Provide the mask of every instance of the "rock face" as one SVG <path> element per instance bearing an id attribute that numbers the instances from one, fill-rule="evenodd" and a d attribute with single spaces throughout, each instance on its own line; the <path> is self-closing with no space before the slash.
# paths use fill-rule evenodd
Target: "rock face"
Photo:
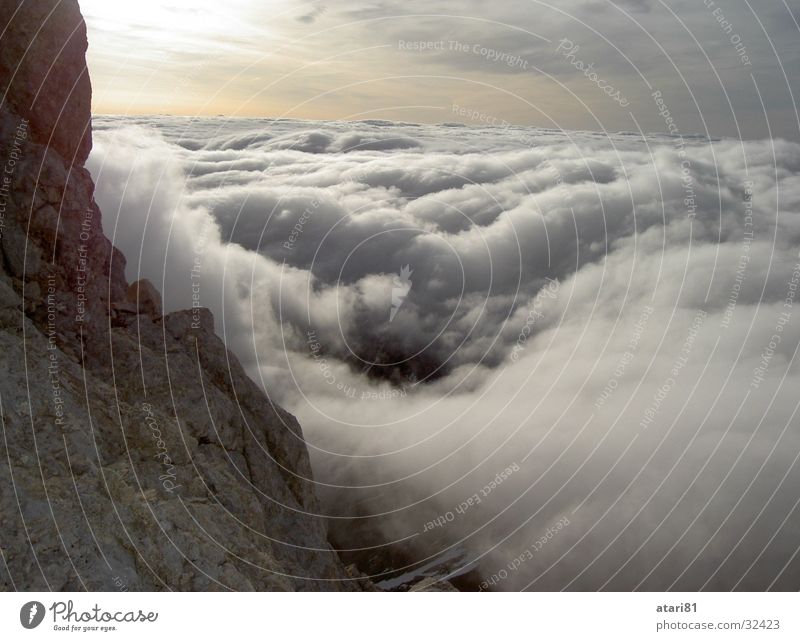
<path id="1" fill-rule="evenodd" d="M 0 111 L 0 366 L 0 589 L 9 590 L 316 590 L 369 589 L 369 582 L 345 568 L 328 543 L 325 521 L 313 515 L 319 511 L 307 452 L 298 422 L 254 384 L 214 332 L 214 321 L 207 309 L 162 314 L 160 295 L 149 282 L 127 283 L 124 274 L 125 260 L 103 233 L 90 176 L 83 166 L 91 145 L 89 79 L 85 69 L 86 31 L 76 0 L 3 1 L 3 34 L 0 38 L 0 82 L 4 93 Z"/>
<path id="2" fill-rule="evenodd" d="M 33 139 L 38 143 L 51 146 L 67 161 L 76 166 L 83 166 L 91 150 L 91 86 L 85 60 L 87 45 L 86 28 L 77 2 L 31 2 L 27 0 L 2 0 L 3 26 L 9 29 L 3 32 L 0 50 L 0 86 L 6 103 L 20 116 L 30 121 Z"/>
<path id="3" fill-rule="evenodd" d="M 162 315 L 162 302 L 160 294 L 148 279 L 142 279 L 130 285 L 127 292 L 127 296 L 128 302 L 132 304 L 135 312 L 145 314 L 154 319 L 159 319 Z"/>

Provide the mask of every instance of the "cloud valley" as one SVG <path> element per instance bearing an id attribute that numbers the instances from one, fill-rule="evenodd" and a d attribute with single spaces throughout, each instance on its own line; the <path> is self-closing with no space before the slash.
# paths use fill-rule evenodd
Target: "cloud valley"
<path id="1" fill-rule="evenodd" d="M 480 128 L 364 121 L 356 122 L 96 117 L 94 150 L 89 162 L 107 234 L 127 257 L 129 278 L 149 277 L 162 291 L 168 309 L 190 308 L 195 300 L 215 312 L 216 329 L 258 383 L 302 421 L 327 519 L 335 533 L 350 525 L 392 548 L 410 545 L 416 562 L 458 549 L 464 570 L 475 569 L 486 589 L 797 589 L 798 473 L 797 388 L 800 329 L 793 306 L 800 273 L 800 145 L 782 140 L 745 142 L 623 133 L 608 135 L 509 126 Z"/>

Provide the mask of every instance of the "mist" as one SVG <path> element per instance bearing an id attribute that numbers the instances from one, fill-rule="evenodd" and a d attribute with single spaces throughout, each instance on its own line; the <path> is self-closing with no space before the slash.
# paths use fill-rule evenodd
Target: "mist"
<path id="1" fill-rule="evenodd" d="M 126 256 L 129 279 L 148 278 L 163 292 L 166 312 L 199 305 L 213 310 L 217 332 L 271 398 L 299 417 L 310 450 L 323 511 L 334 536 L 348 526 L 392 549 L 411 549 L 414 564 L 457 552 L 455 574 L 470 571 L 481 590 L 797 589 L 799 438 L 797 427 L 800 326 L 792 313 L 800 275 L 800 144 L 782 140 L 742 141 L 634 133 L 565 132 L 517 126 L 477 127 L 366 122 L 95 117 L 91 168 L 106 233 Z"/>

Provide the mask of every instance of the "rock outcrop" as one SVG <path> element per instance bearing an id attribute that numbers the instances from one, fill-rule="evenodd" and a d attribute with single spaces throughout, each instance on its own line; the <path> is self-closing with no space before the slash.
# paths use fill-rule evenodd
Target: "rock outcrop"
<path id="1" fill-rule="evenodd" d="M 91 90 L 85 64 L 86 31 L 76 0 L 4 1 L 0 57 L 0 367 L 0 589 L 35 590 L 223 590 L 316 590 L 369 589 L 369 582 L 346 569 L 328 543 L 325 520 L 319 518 L 309 459 L 299 424 L 248 378 L 240 364 L 214 333 L 214 319 L 206 309 L 163 314 L 159 292 L 148 282 L 126 283 L 124 258 L 104 235 L 90 175 L 83 166 L 91 147 L 90 107 Z"/>
<path id="2" fill-rule="evenodd" d="M 30 122 L 32 137 L 35 142 L 52 147 L 72 166 L 82 167 L 91 149 L 91 87 L 85 60 L 87 45 L 86 27 L 76 1 L 54 2 L 48 1 L 2 0 L 3 33 L 0 51 L 0 88 L 4 102 L 16 113 Z"/>
<path id="3" fill-rule="evenodd" d="M 127 296 L 128 301 L 132 306 L 134 312 L 148 315 L 155 320 L 159 319 L 162 315 L 163 306 L 160 294 L 153 284 L 148 280 L 142 279 L 130 285 L 128 289 Z"/>

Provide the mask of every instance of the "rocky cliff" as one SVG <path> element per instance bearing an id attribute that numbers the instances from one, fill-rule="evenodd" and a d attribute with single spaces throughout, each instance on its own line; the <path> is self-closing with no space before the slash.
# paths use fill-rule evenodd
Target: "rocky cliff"
<path id="1" fill-rule="evenodd" d="M 299 424 L 258 388 L 215 334 L 213 317 L 204 309 L 162 315 L 158 292 L 148 283 L 127 284 L 124 258 L 104 235 L 90 175 L 83 166 L 91 147 L 91 88 L 85 64 L 86 29 L 76 0 L 1 0 L 0 65 L 0 382 L 0 588 L 23 590 L 209 590 L 341 590 L 370 586 L 351 577 L 329 545 L 325 521 L 312 515 L 318 511 L 309 461 Z"/>

